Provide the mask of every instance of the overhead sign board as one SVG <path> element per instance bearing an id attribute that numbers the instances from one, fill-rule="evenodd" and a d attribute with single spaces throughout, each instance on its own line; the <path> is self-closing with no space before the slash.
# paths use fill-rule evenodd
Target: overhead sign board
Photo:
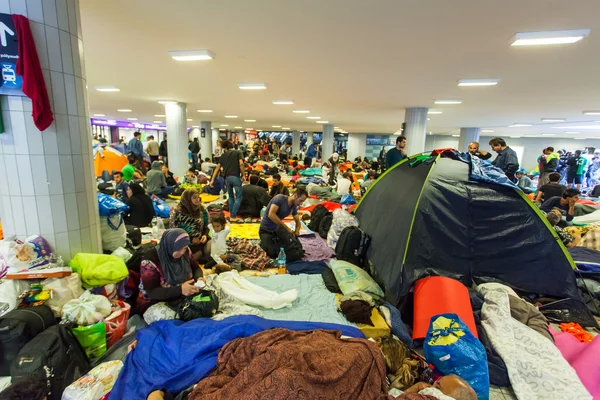
<path id="1" fill-rule="evenodd" d="M 17 37 L 12 14 L 0 14 L 0 94 L 11 95 L 24 95 L 22 91 L 22 77 L 17 75 L 16 70 L 16 66 L 18 58 L 18 44 Z"/>

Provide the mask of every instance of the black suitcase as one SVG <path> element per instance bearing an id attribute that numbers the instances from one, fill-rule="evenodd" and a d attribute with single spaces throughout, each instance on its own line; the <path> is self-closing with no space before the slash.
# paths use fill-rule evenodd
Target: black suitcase
<path id="1" fill-rule="evenodd" d="M 32 339 L 49 327 L 56 324 L 56 320 L 50 308 L 44 305 L 35 307 L 19 308 L 12 311 L 0 318 L 0 376 L 8 376 L 10 373 L 10 365 L 13 360 L 21 349 Z"/>

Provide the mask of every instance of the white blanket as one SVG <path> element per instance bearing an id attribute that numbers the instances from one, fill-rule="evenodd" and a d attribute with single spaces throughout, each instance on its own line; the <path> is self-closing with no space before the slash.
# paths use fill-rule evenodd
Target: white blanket
<path id="1" fill-rule="evenodd" d="M 493 347 L 505 362 L 512 387 L 518 399 L 523 400 L 534 400 L 538 399 L 551 400 L 577 399 L 581 400 L 592 399 L 578 377 L 575 371 L 568 363 L 554 344 L 532 329 L 511 317 L 508 293 L 503 289 L 488 289 L 484 287 L 479 289 L 485 300 L 481 313 L 482 325 L 486 332 Z"/>
<path id="2" fill-rule="evenodd" d="M 245 278 L 240 276 L 236 270 L 223 273 L 215 277 L 215 283 L 219 285 L 222 291 L 248 305 L 255 306 L 260 306 L 269 309 L 279 309 L 285 307 L 290 307 L 299 294 L 296 289 L 289 290 L 280 294 L 263 288 L 250 282 Z"/>

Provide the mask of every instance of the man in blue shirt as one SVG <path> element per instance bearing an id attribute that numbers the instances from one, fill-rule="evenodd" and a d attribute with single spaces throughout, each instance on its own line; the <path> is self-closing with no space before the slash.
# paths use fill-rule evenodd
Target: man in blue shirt
<path id="1" fill-rule="evenodd" d="M 387 152 L 385 162 L 386 160 L 386 169 L 388 169 L 400 162 L 400 161 L 408 156 L 405 149 L 407 141 L 405 136 L 402 135 L 397 137 L 396 142 L 396 147 L 391 149 Z"/>
<path id="2" fill-rule="evenodd" d="M 566 212 L 566 221 L 572 221 L 574 217 L 575 209 L 575 205 L 578 201 L 580 192 L 577 190 L 572 188 L 565 191 L 562 196 L 556 196 L 549 199 L 544 202 L 540 207 L 541 210 L 545 212 L 549 212 L 556 208 Z"/>
<path id="3" fill-rule="evenodd" d="M 303 164 L 309 168 L 312 166 L 312 160 L 317 157 L 318 151 L 318 145 L 313 144 L 309 145 L 306 153 L 306 157 Z"/>
<path id="4" fill-rule="evenodd" d="M 519 163 L 518 158 L 516 152 L 507 146 L 506 142 L 501 138 L 497 137 L 492 139 L 489 143 L 493 150 L 498 154 L 496 158 L 492 163 L 496 167 L 501 169 L 505 174 L 511 181 L 516 182 L 515 174 L 519 167 Z"/>
<path id="5" fill-rule="evenodd" d="M 138 130 L 134 134 L 134 138 L 129 141 L 128 146 L 128 152 L 134 155 L 139 164 L 143 174 L 146 175 L 146 170 L 144 161 L 143 156 L 144 156 L 143 145 L 140 139 L 141 134 Z"/>

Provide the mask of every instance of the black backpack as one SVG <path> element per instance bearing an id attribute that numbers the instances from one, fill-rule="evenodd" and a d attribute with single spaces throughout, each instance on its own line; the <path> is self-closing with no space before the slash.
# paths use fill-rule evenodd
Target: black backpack
<path id="1" fill-rule="evenodd" d="M 127 238 L 131 240 L 133 246 L 138 246 L 141 244 L 142 240 L 142 234 L 140 228 L 136 226 L 130 225 L 126 225 L 127 233 Z"/>
<path id="2" fill-rule="evenodd" d="M 8 313 L 0 319 L 0 376 L 6 376 L 10 375 L 10 366 L 13 359 L 17 357 L 19 350 L 23 348 L 28 342 L 49 327 L 57 323 L 50 308 L 44 305 L 35 307 L 19 308 Z"/>
<path id="3" fill-rule="evenodd" d="M 294 235 L 290 233 L 283 227 L 279 226 L 276 231 L 277 240 L 280 247 L 284 248 L 284 251 L 286 255 L 286 263 L 291 263 L 300 260 L 304 255 L 304 250 L 301 243 Z"/>
<path id="4" fill-rule="evenodd" d="M 66 325 L 60 324 L 50 327 L 38 335 L 24 346 L 13 361 L 10 368 L 12 383 L 33 378 L 46 379 L 50 390 L 48 400 L 60 400 L 63 392 L 66 387 L 88 372 L 90 368 L 89 362 L 77 339 L 73 337 Z"/>
<path id="5" fill-rule="evenodd" d="M 318 229 L 319 234 L 323 239 L 327 238 L 328 233 L 331 227 L 333 220 L 333 214 L 329 213 L 322 218 Z"/>
<path id="6" fill-rule="evenodd" d="M 126 265 L 128 270 L 132 270 L 140 274 L 140 265 L 142 260 L 146 257 L 146 253 L 156 248 L 158 245 L 154 242 L 150 242 L 143 245 L 136 249 L 131 258 L 127 261 Z"/>
<path id="7" fill-rule="evenodd" d="M 318 232 L 322 218 L 326 215 L 331 214 L 327 208 L 322 205 L 317 205 L 314 209 L 311 215 L 310 223 L 308 224 L 308 228 L 314 232 Z"/>
<path id="8" fill-rule="evenodd" d="M 336 245 L 336 258 L 339 260 L 343 260 L 362 268 L 364 265 L 365 257 L 371 238 L 363 231 L 359 227 L 350 226 L 343 229 Z"/>
<path id="9" fill-rule="evenodd" d="M 219 304 L 217 296 L 213 291 L 207 290 L 201 290 L 198 294 L 185 297 L 181 302 L 178 309 L 178 314 L 180 319 L 187 322 L 188 321 L 199 318 L 211 318 L 217 313 Z"/>

